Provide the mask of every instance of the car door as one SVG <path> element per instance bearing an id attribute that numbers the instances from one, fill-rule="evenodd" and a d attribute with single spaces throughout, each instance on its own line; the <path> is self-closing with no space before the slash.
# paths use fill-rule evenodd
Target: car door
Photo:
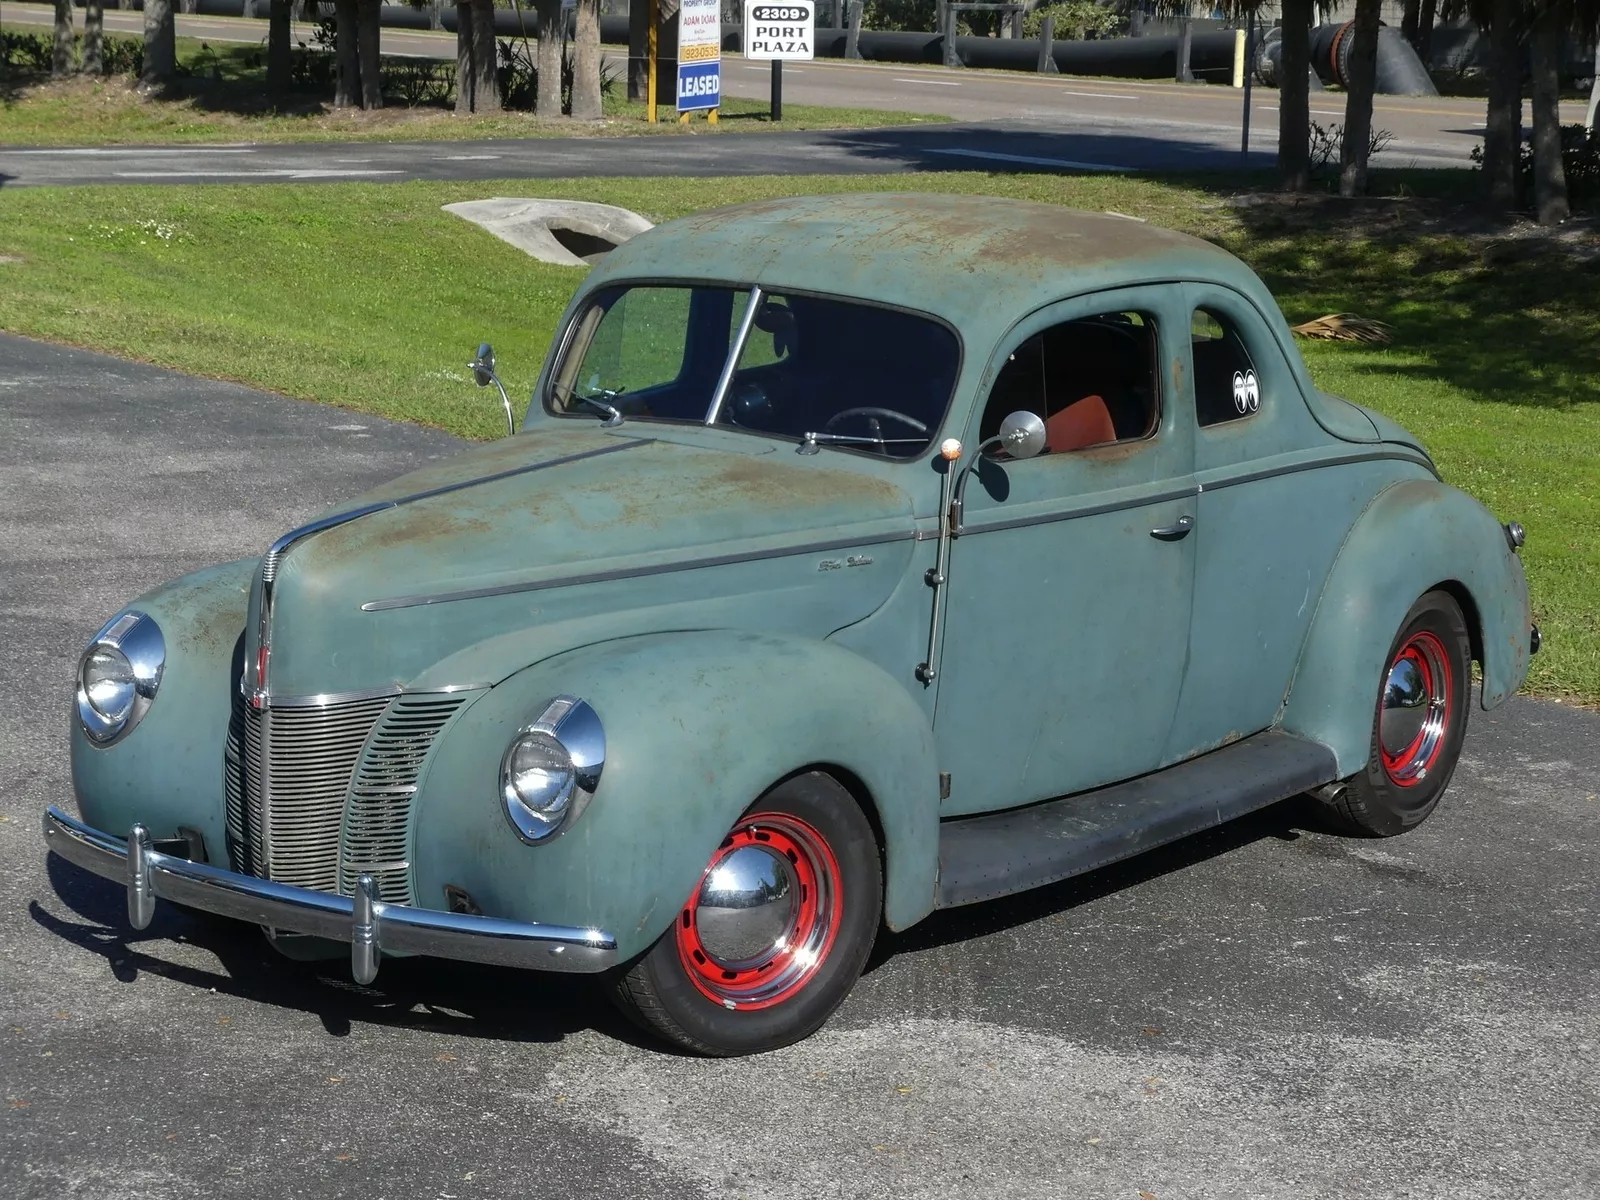
<path id="1" fill-rule="evenodd" d="M 1125 289 L 1052 305 L 1016 327 L 985 374 L 993 382 L 967 431 L 967 462 L 1008 413 L 1027 408 L 1046 420 L 1048 451 L 1025 461 L 984 456 L 967 481 L 962 529 L 951 548 L 935 722 L 944 769 L 951 775 L 946 815 L 1003 808 L 1094 787 L 1160 767 L 1180 692 L 1189 624 L 1193 553 L 1185 518 L 1193 516 L 1192 423 L 1171 399 L 1182 394 L 1177 369 L 1188 332 L 1180 287 Z"/>
<path id="2" fill-rule="evenodd" d="M 1383 463 L 1349 461 L 1360 448 L 1332 437 L 1312 417 L 1291 364 L 1261 314 L 1247 298 L 1226 287 L 1192 284 L 1186 286 L 1190 369 L 1186 371 L 1187 401 L 1195 425 L 1194 468 L 1199 487 L 1194 538 L 1195 574 L 1188 669 L 1167 752 L 1174 758 L 1186 757 L 1268 728 L 1277 719 L 1324 583 L 1345 534 L 1376 488 Z"/>

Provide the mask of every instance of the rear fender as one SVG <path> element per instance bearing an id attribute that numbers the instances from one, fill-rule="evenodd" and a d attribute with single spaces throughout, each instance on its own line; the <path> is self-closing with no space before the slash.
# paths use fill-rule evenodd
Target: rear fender
<path id="1" fill-rule="evenodd" d="M 1328 745 L 1336 754 L 1340 778 L 1357 773 L 1367 762 L 1384 660 L 1408 610 L 1422 594 L 1440 586 L 1458 596 L 1472 631 L 1483 674 L 1482 703 L 1486 709 L 1496 706 L 1519 688 L 1527 674 L 1531 617 L 1524 571 L 1499 522 L 1481 504 L 1456 489 L 1429 478 L 1399 482 L 1379 493 L 1357 520 L 1340 551 L 1322 595 L 1281 714 L 1282 728 Z"/>
<path id="2" fill-rule="evenodd" d="M 577 649 L 530 666 L 489 691 L 461 714 L 436 748 L 417 808 L 415 874 L 420 904 L 443 907 L 445 884 L 464 889 L 490 915 L 601 928 L 615 935 L 625 957 L 644 951 L 666 929 L 695 887 L 710 856 L 743 811 L 775 782 L 803 768 L 838 769 L 865 788 L 883 835 L 886 879 L 885 915 L 890 928 L 905 928 L 932 910 L 937 870 L 938 766 L 929 721 L 904 688 L 878 667 L 840 647 L 809 639 L 721 631 L 645 635 Z M 528 846 L 516 837 L 500 803 L 498 774 L 503 754 L 515 734 L 562 692 L 580 696 L 592 705 L 605 727 L 607 757 L 596 795 L 570 828 L 548 843 Z"/>

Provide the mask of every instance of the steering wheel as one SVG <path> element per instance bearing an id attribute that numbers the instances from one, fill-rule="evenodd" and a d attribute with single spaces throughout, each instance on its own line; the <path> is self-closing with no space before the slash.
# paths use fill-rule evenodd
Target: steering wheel
<path id="1" fill-rule="evenodd" d="M 886 445 L 878 422 L 882 417 L 895 420 L 924 435 L 929 432 L 926 424 L 900 411 L 882 407 L 864 406 L 845 409 L 833 415 L 823 426 L 823 432 L 832 432 L 836 424 L 845 419 L 853 417 L 863 417 L 868 419 L 870 432 L 880 452 L 887 453 Z"/>

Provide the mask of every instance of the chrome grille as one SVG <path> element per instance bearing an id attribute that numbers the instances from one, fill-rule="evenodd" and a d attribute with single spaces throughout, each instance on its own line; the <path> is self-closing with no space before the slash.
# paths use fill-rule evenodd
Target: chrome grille
<path id="1" fill-rule="evenodd" d="M 247 820 L 246 797 L 250 788 L 249 778 L 256 778 L 254 773 L 247 779 L 243 763 L 247 705 L 236 681 L 225 747 L 224 771 L 225 823 L 229 862 L 235 871 L 251 873 L 250 847 L 252 835 Z"/>
<path id="2" fill-rule="evenodd" d="M 352 894 L 359 874 L 366 872 L 374 876 L 382 900 L 394 903 L 411 903 L 411 874 L 408 853 L 412 804 L 422 767 L 438 733 L 465 701 L 464 695 L 432 696 L 396 699 L 371 734 L 350 788 L 340 849 L 339 888 L 343 894 Z"/>
<path id="3" fill-rule="evenodd" d="M 339 844 L 346 798 L 365 740 L 393 697 L 385 695 L 318 706 L 247 709 L 244 724 L 244 776 L 247 781 L 245 813 L 253 874 L 288 884 L 329 892 L 337 891 L 339 880 Z"/>

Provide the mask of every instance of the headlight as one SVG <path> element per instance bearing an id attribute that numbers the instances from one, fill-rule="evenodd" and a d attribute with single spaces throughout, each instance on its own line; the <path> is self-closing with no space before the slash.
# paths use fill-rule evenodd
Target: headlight
<path id="1" fill-rule="evenodd" d="M 585 701 L 565 694 L 552 701 L 538 720 L 521 730 L 506 751 L 502 761 L 500 777 L 501 798 L 509 821 L 523 841 L 532 844 L 550 839 L 576 820 L 596 789 L 604 763 L 605 745 L 603 728 L 593 709 Z"/>
<path id="2" fill-rule="evenodd" d="M 80 660 L 76 698 L 76 708 L 81 725 L 92 742 L 106 747 L 121 739 L 137 725 L 155 696 L 164 666 L 165 653 L 164 638 L 156 622 L 144 613 L 129 611 L 109 622 L 93 639 Z"/>

